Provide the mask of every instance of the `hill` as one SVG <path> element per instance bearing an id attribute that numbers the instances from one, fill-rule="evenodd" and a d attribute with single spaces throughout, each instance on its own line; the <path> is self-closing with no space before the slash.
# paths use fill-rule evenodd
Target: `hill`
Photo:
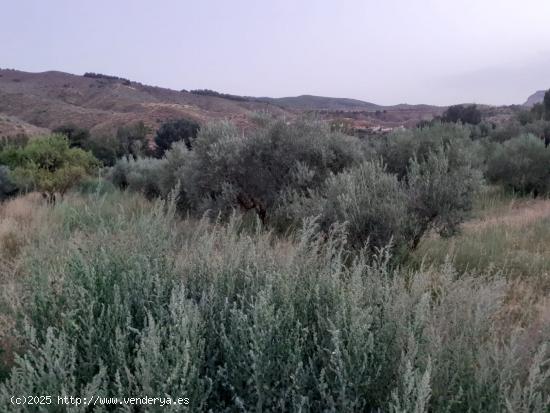
<path id="1" fill-rule="evenodd" d="M 69 123 L 89 129 L 93 135 L 100 136 L 112 135 L 118 127 L 142 120 L 153 133 L 166 119 L 189 118 L 201 123 L 213 119 L 228 119 L 244 129 L 251 126 L 251 116 L 255 113 L 261 111 L 270 113 L 274 116 L 292 118 L 304 112 L 315 112 L 324 119 L 342 121 L 355 130 L 381 129 L 386 130 L 401 126 L 413 126 L 420 120 L 428 120 L 441 114 L 446 108 L 427 105 L 407 105 L 383 106 L 361 100 L 307 95 L 280 98 L 239 96 L 226 94 L 206 89 L 190 91 L 184 90 L 178 91 L 170 89 L 146 85 L 119 77 L 93 73 L 87 73 L 82 76 L 56 71 L 32 73 L 9 69 L 0 69 L 0 115 L 10 121 L 0 121 L 0 136 L 10 136 L 22 133 L 29 134 L 41 133 Z"/>
<path id="2" fill-rule="evenodd" d="M 201 122 L 211 119 L 229 119 L 244 127 L 249 123 L 250 116 L 253 112 L 266 110 L 275 115 L 281 115 L 286 113 L 282 108 L 263 102 L 235 101 L 217 97 L 196 95 L 188 92 L 144 85 L 139 83 L 104 75 L 94 76 L 79 76 L 61 72 L 52 71 L 40 73 L 31 73 L 14 70 L 0 70 L 0 113 L 5 117 L 16 117 L 23 123 L 41 128 L 50 129 L 69 123 L 90 129 L 92 133 L 99 134 L 110 133 L 119 126 L 140 120 L 153 130 L 166 119 L 185 117 Z M 0 135 L 10 131 L 6 128 L 0 131 Z"/>
<path id="3" fill-rule="evenodd" d="M 382 109 L 384 107 L 372 103 L 354 99 L 325 97 L 309 95 L 302 95 L 294 97 L 273 98 L 265 97 L 256 98 L 257 101 L 261 101 L 273 104 L 284 108 L 300 110 L 324 110 L 335 111 L 339 110 L 346 111 L 374 111 Z"/>
<path id="4" fill-rule="evenodd" d="M 535 104 L 540 103 L 543 101 L 546 90 L 540 90 L 529 96 L 527 100 L 523 105 L 523 106 L 530 107 L 534 106 Z"/>

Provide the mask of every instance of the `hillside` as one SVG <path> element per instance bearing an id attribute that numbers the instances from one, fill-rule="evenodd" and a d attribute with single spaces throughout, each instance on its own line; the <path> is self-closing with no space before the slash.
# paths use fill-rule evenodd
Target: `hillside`
<path id="1" fill-rule="evenodd" d="M 187 117 L 202 122 L 208 119 L 220 119 L 227 118 L 242 126 L 246 125 L 251 112 L 266 110 L 276 115 L 280 115 L 286 112 L 280 108 L 263 102 L 238 102 L 217 97 L 203 96 L 121 80 L 80 76 L 59 72 L 31 73 L 13 70 L 0 70 L 0 113 L 6 117 L 16 117 L 22 122 L 41 128 L 51 129 L 66 123 L 72 123 L 89 129 L 96 134 L 109 133 L 121 125 L 140 120 L 153 129 L 166 119 L 182 117 Z M 0 135 L 5 134 L 7 130 L 0 130 Z"/>
<path id="2" fill-rule="evenodd" d="M 229 119 L 243 129 L 250 125 L 250 117 L 254 112 L 267 111 L 275 116 L 293 117 L 303 112 L 319 112 L 323 118 L 332 119 L 348 118 L 358 127 L 392 127 L 415 124 L 419 119 L 429 119 L 441 113 L 444 108 L 426 105 L 408 105 L 382 106 L 354 99 L 335 98 L 305 95 L 296 97 L 274 98 L 241 97 L 237 99 L 221 94 L 200 94 L 145 85 L 128 80 L 104 75 L 82 76 L 55 71 L 32 73 L 9 69 L 0 69 L 0 113 L 5 121 L 0 121 L 0 136 L 12 136 L 20 133 L 35 134 L 69 123 L 90 129 L 91 133 L 97 135 L 111 134 L 120 126 L 142 120 L 153 132 L 164 120 L 185 117 L 201 122 L 212 119 Z"/>
<path id="3" fill-rule="evenodd" d="M 21 120 L 16 117 L 2 114 L 0 114 L 0 138 L 7 137 L 22 135 L 30 136 L 43 134 L 47 133 L 47 129 L 38 127 L 28 123 Z"/>
<path id="4" fill-rule="evenodd" d="M 540 103 L 543 101 L 546 90 L 540 90 L 529 96 L 527 100 L 523 105 L 523 106 L 530 107 L 534 106 L 535 104 Z"/>
<path id="5" fill-rule="evenodd" d="M 384 107 L 372 103 L 354 99 L 325 97 L 309 95 L 300 95 L 302 96 L 277 98 L 264 97 L 256 98 L 256 100 L 262 101 L 283 107 L 288 109 L 307 110 L 326 110 L 335 111 L 339 110 L 348 111 L 374 111 L 382 109 Z"/>

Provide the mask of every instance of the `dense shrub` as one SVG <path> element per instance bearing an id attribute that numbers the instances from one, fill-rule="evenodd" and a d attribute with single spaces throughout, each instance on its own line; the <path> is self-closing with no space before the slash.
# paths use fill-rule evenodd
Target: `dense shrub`
<path id="1" fill-rule="evenodd" d="M 25 146 L 21 148 L 8 148 L 0 153 L 0 162 L 10 166 L 14 180 L 20 188 L 27 190 L 36 190 L 44 193 L 50 201 L 55 201 L 55 193 L 63 194 L 70 188 L 95 171 L 99 164 L 92 154 L 79 148 L 71 148 L 66 137 L 59 135 L 51 135 L 38 138 L 31 141 Z"/>
<path id="2" fill-rule="evenodd" d="M 430 127 L 418 128 L 393 132 L 380 142 L 375 149 L 374 156 L 381 157 L 387 167 L 388 171 L 397 174 L 400 179 L 405 178 L 412 158 L 421 163 L 428 158 L 432 152 L 440 150 L 444 148 L 447 153 L 451 168 L 459 168 L 465 165 L 472 165 L 479 168 L 483 161 L 480 155 L 480 142 L 470 139 L 471 130 L 468 126 L 436 123 Z"/>
<path id="3" fill-rule="evenodd" d="M 471 200 L 480 182 L 480 175 L 471 163 L 480 163 L 475 157 L 482 154 L 482 143 L 471 141 L 469 128 L 461 125 L 437 124 L 429 128 L 394 133 L 380 146 L 366 149 L 358 139 L 331 131 L 329 125 L 311 120 L 302 120 L 291 124 L 265 119 L 260 127 L 249 136 L 244 136 L 228 123 L 206 124 L 191 151 L 183 141 L 175 143 L 162 160 L 120 160 L 111 172 L 110 178 L 117 186 L 143 192 L 148 197 L 165 196 L 179 183 L 178 207 L 183 211 L 201 215 L 209 210 L 214 217 L 230 215 L 233 210 L 254 211 L 262 222 L 283 233 L 297 229 L 304 219 L 318 215 L 325 234 L 333 223 L 348 223 L 351 244 L 357 249 L 367 244 L 372 252 L 393 240 L 396 256 L 410 248 L 415 248 L 423 234 L 433 229 L 444 236 L 454 233 L 471 208 Z M 367 156 L 376 159 L 363 164 Z M 389 166 L 383 167 L 378 157 Z"/>
<path id="4" fill-rule="evenodd" d="M 90 134 L 88 130 L 84 128 L 79 127 L 73 124 L 67 124 L 54 128 L 52 131 L 55 133 L 65 135 L 67 138 L 71 147 L 76 147 L 85 149 L 89 149 L 87 145 L 90 138 Z"/>
<path id="5" fill-rule="evenodd" d="M 521 193 L 526 194 L 531 193 L 535 195 L 550 194 L 550 149 L 546 148 L 543 141 L 531 135 L 524 135 L 507 141 L 496 147 L 489 159 L 488 163 L 487 176 L 490 181 L 500 184 L 509 189 Z"/>
<path id="6" fill-rule="evenodd" d="M 481 173 L 467 164 L 460 167 L 452 167 L 447 153 L 442 149 L 437 152 L 431 152 L 423 162 L 413 159 L 407 172 L 407 180 L 399 181 L 396 175 L 390 173 L 378 162 L 366 162 L 343 172 L 329 177 L 323 187 L 312 195 L 300 196 L 296 194 L 283 198 L 277 213 L 288 219 L 286 224 L 298 222 L 309 216 L 318 216 L 326 234 L 333 223 L 347 223 L 349 242 L 354 248 L 358 249 L 368 245 L 370 251 L 376 251 L 391 243 L 394 247 L 393 254 L 399 257 L 416 248 L 423 235 L 432 230 L 444 236 L 454 235 L 471 210 L 474 196 L 481 186 Z"/>
<path id="7" fill-rule="evenodd" d="M 500 143 L 504 143 L 506 141 L 521 135 L 525 132 L 523 125 L 518 121 L 512 120 L 504 124 L 497 126 L 490 134 L 490 140 Z"/>
<path id="8" fill-rule="evenodd" d="M 379 163 L 373 162 L 366 162 L 356 167 L 333 176 L 327 180 L 324 196 L 323 208 L 321 218 L 326 227 L 338 222 L 348 224 L 349 242 L 355 247 L 361 248 L 368 242 L 372 249 L 384 247 L 392 241 L 396 246 L 402 246 L 406 241 L 404 231 L 407 225 L 407 198 L 404 188 L 395 175 L 387 173 Z"/>
<path id="9" fill-rule="evenodd" d="M 0 164 L 0 202 L 11 196 L 15 195 L 18 191 L 18 187 L 13 181 L 10 171 L 8 167 Z"/>
<path id="10" fill-rule="evenodd" d="M 416 158 L 412 160 L 407 174 L 407 183 L 409 218 L 407 222 L 410 248 L 415 249 L 423 235 L 432 230 L 443 236 L 451 236 L 458 232 L 459 226 L 467 217 L 473 206 L 473 199 L 482 186 L 482 175 L 480 171 L 465 162 L 453 165 L 452 152 L 439 147 L 439 150 L 429 153 L 427 157 L 423 162 L 419 162 Z"/>
<path id="11" fill-rule="evenodd" d="M 117 129 L 116 138 L 118 147 L 118 151 L 119 156 L 131 157 L 136 160 L 138 157 L 146 155 L 150 153 L 148 136 L 149 130 L 142 121 L 137 122 L 122 126 Z"/>
<path id="12" fill-rule="evenodd" d="M 5 137 L 5 136 L 0 137 L 0 151 L 3 151 L 9 148 L 13 148 L 24 147 L 29 141 L 29 137 L 25 134 L 18 134 L 14 136 Z"/>
<path id="13" fill-rule="evenodd" d="M 342 226 L 336 226 L 322 239 L 312 222 L 307 223 L 295 240 L 278 240 L 266 232 L 242 233 L 240 221 L 232 219 L 225 225 L 177 221 L 172 206 L 141 204 L 130 195 L 121 203 L 120 194 L 61 203 L 49 213 L 56 223 L 30 250 L 26 264 L 30 277 L 25 280 L 28 297 L 23 308 L 29 326 L 21 330 L 22 350 L 7 378 L 0 386 L 0 411 L 28 411 L 26 407 L 9 404 L 12 394 L 76 394 L 120 397 L 124 395 L 190 397 L 190 411 L 283 411 L 499 412 L 504 411 L 545 413 L 550 405 L 548 325 L 528 318 L 518 328 L 501 317 L 507 286 L 501 279 L 465 274 L 459 277 L 449 266 L 437 270 L 413 272 L 388 269 L 386 250 L 369 266 L 362 257 L 350 262 Z"/>
<path id="14" fill-rule="evenodd" d="M 477 107 L 477 105 L 453 105 L 448 108 L 443 114 L 441 118 L 442 122 L 449 122 L 456 123 L 458 122 L 476 125 L 480 123 L 482 119 L 481 111 Z"/>
<path id="15" fill-rule="evenodd" d="M 117 140 L 116 136 L 108 135 L 101 135 L 97 136 L 91 136 L 86 145 L 85 149 L 90 151 L 97 159 L 101 161 L 103 165 L 109 167 L 114 165 L 120 157 L 125 156 L 121 143 Z"/>
<path id="16" fill-rule="evenodd" d="M 545 116 L 544 116 L 546 120 L 550 120 L 550 90 L 548 90 L 547 92 L 546 90 L 543 100 L 543 104 Z"/>
<path id="17" fill-rule="evenodd" d="M 174 142 L 183 141 L 189 150 L 192 146 L 192 142 L 196 139 L 199 128 L 199 124 L 192 120 L 184 119 L 178 119 L 163 123 L 157 132 L 155 137 L 156 153 L 156 157 L 162 157 L 167 150 L 171 147 Z"/>
<path id="18" fill-rule="evenodd" d="M 354 138 L 331 132 L 328 126 L 320 122 L 303 120 L 290 125 L 281 121 L 269 122 L 267 127 L 257 129 L 249 136 L 245 136 L 228 123 L 224 122 L 207 125 L 201 129 L 191 152 L 183 144 L 176 144 L 167 152 L 161 179 L 162 192 L 165 196 L 175 184 L 181 182 L 180 206 L 200 215 L 209 210 L 216 214 L 228 214 L 234 209 L 253 210 L 264 223 L 269 222 L 269 215 L 283 192 L 291 190 L 303 192 L 321 185 L 330 173 L 340 171 L 362 159 L 360 142 Z M 129 184 L 123 179 L 117 179 L 122 186 Z"/>
<path id="19" fill-rule="evenodd" d="M 82 194 L 89 194 L 102 195 L 112 193 L 118 189 L 109 181 L 99 177 L 90 177 L 81 181 L 76 187 L 77 191 Z"/>
<path id="20" fill-rule="evenodd" d="M 303 191 L 320 186 L 330 173 L 340 171 L 361 159 L 361 150 L 359 141 L 354 138 L 332 133 L 326 124 L 314 121 L 302 121 L 289 125 L 279 121 L 256 131 L 251 136 L 243 137 L 234 131 L 225 131 L 220 134 L 217 129 L 207 129 L 204 134 L 200 134 L 194 151 L 196 160 L 186 168 L 184 186 L 191 203 L 199 205 L 198 209 L 213 209 L 222 211 L 237 207 L 246 210 L 254 209 L 262 221 L 266 222 L 271 209 L 278 201 L 281 192 L 290 190 Z M 187 190 L 186 182 L 191 182 L 192 190 Z M 204 194 L 210 195 L 205 199 Z"/>
<path id="21" fill-rule="evenodd" d="M 136 160 L 132 159 L 120 159 L 115 166 L 109 171 L 108 178 L 114 185 L 122 189 L 129 189 L 134 191 L 143 193 L 147 199 L 159 197 L 165 193 L 162 183 L 162 178 L 164 174 L 165 160 L 150 158 L 140 158 Z"/>

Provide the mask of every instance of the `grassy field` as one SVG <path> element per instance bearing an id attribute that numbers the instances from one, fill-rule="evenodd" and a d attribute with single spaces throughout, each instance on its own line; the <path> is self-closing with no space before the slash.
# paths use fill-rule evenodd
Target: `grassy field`
<path id="1" fill-rule="evenodd" d="M 549 368 L 550 312 L 539 289 L 539 276 L 531 274 L 527 263 L 510 269 L 498 259 L 519 260 L 513 245 L 527 249 L 530 238 L 542 245 L 545 234 L 537 232 L 536 224 L 546 220 L 546 201 L 520 201 L 493 194 L 480 198 L 476 219 L 465 224 L 463 234 L 451 240 L 425 239 L 420 254 L 433 264 L 415 268 L 392 268 L 385 250 L 374 261 L 347 249 L 341 226 L 326 237 L 318 235 L 314 221 L 286 239 L 243 223 L 236 215 L 226 224 L 179 218 L 172 203 L 150 202 L 137 194 L 115 191 L 102 195 L 71 194 L 52 208 L 32 194 L 0 205 L 1 284 L 0 331 L 0 411 L 30 411 L 10 404 L 12 394 L 95 394 L 105 396 L 135 395 L 189 397 L 191 411 L 242 411 L 535 412 L 546 413 L 550 404 Z M 453 244 L 456 267 L 470 268 L 465 274 L 444 259 Z M 501 230 L 511 238 L 505 244 L 495 233 Z M 468 248 L 468 235 L 478 241 L 478 248 Z M 490 269 L 503 266 L 502 274 Z M 476 261 L 477 272 L 467 260 Z"/>
<path id="2" fill-rule="evenodd" d="M 461 234 L 446 240 L 436 236 L 425 237 L 415 254 L 415 260 L 430 264 L 442 264 L 448 259 L 458 271 L 487 272 L 499 272 L 509 278 L 523 280 L 545 292 L 550 291 L 550 199 L 535 199 L 519 198 L 491 188 L 477 199 L 474 218 L 463 224 Z"/>

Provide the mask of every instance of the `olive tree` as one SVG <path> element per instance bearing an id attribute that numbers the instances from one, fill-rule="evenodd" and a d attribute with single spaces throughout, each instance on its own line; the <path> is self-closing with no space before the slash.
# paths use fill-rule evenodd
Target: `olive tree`
<path id="1" fill-rule="evenodd" d="M 90 153 L 78 148 L 71 148 L 66 137 L 61 135 L 50 135 L 32 140 L 26 146 L 12 150 L 8 166 L 12 169 L 15 182 L 23 189 L 40 191 L 51 202 L 55 202 L 55 193 L 63 195 L 71 187 L 92 173 L 99 165 L 97 159 Z"/>
<path id="2" fill-rule="evenodd" d="M 155 137 L 156 153 L 156 157 L 162 157 L 167 150 L 171 147 L 174 142 L 183 141 L 188 148 L 191 149 L 193 141 L 196 139 L 199 128 L 199 124 L 193 120 L 185 119 L 177 119 L 168 121 L 162 124 L 158 130 Z"/>

